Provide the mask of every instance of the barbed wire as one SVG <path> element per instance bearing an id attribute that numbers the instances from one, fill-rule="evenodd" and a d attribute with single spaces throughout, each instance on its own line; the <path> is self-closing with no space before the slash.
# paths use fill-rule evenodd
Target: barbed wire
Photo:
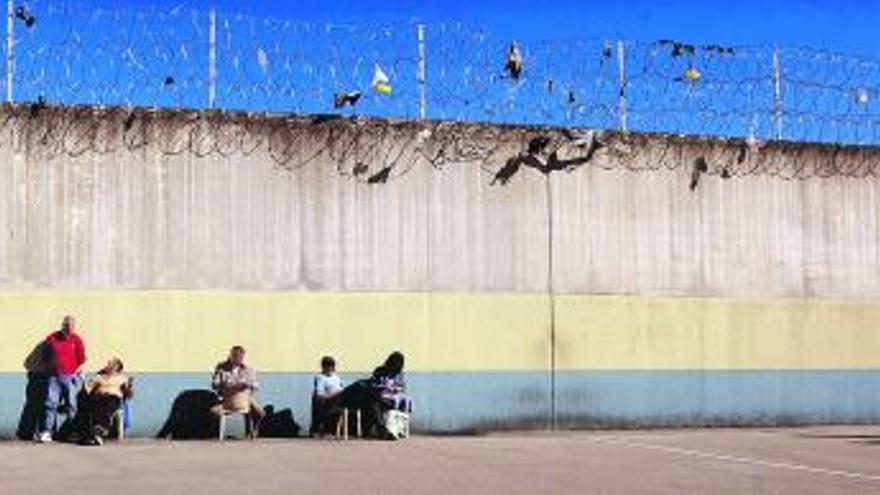
<path id="1" fill-rule="evenodd" d="M 0 146 L 46 162 L 59 158 L 141 151 L 145 149 L 169 156 L 238 157 L 255 155 L 268 157 L 278 171 L 294 173 L 310 165 L 335 164 L 337 175 L 366 184 L 383 184 L 404 176 L 419 167 L 432 167 L 439 171 L 458 163 L 480 166 L 489 185 L 504 186 L 521 174 L 565 174 L 586 166 L 610 170 L 620 169 L 632 171 L 683 170 L 691 174 L 691 189 L 695 189 L 704 175 L 722 180 L 756 176 L 768 176 L 788 180 L 834 177 L 880 177 L 880 150 L 871 146 L 849 146 L 673 135 L 623 132 L 564 127 L 533 127 L 446 121 L 430 121 L 322 116 L 289 116 L 208 111 L 157 110 L 140 108 L 56 107 L 36 105 L 0 106 Z"/>
<path id="2" fill-rule="evenodd" d="M 498 38 L 474 26 L 457 22 L 423 26 L 425 36 L 422 53 L 416 25 L 353 25 L 296 22 L 223 12 L 215 14 L 189 7 L 136 9 L 121 2 L 103 2 L 100 7 L 62 0 L 35 0 L 17 4 L 13 51 L 10 55 L 14 67 L 11 90 L 15 101 L 189 109 L 217 108 L 230 111 L 352 115 L 414 119 L 424 114 L 428 119 L 622 130 L 848 144 L 880 144 L 880 60 L 806 48 L 700 45 L 673 40 L 625 41 L 594 39 L 534 42 Z M 522 57 L 522 71 L 515 75 L 506 67 L 513 42 Z M 388 91 L 379 91 L 373 85 L 378 68 L 387 79 Z M 2 77 L 2 94 L 10 89 Z"/>

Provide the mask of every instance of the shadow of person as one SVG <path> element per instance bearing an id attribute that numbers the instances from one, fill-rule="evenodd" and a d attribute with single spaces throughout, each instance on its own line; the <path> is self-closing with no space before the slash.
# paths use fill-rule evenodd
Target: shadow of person
<path id="1" fill-rule="evenodd" d="M 156 437 L 160 438 L 183 439 L 204 439 L 217 438 L 219 431 L 219 419 L 209 411 L 217 402 L 217 396 L 213 391 L 193 389 L 181 392 L 175 399 L 168 417 Z"/>
<path id="2" fill-rule="evenodd" d="M 30 440 L 40 428 L 44 413 L 44 405 L 48 388 L 49 379 L 53 371 L 51 349 L 45 341 L 40 341 L 25 358 L 24 367 L 27 373 L 27 382 L 25 392 L 25 402 L 21 413 L 16 432 L 17 437 L 22 440 Z"/>

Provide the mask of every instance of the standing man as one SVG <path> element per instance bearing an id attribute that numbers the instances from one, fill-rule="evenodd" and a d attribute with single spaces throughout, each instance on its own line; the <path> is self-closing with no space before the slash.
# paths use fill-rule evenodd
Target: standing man
<path id="1" fill-rule="evenodd" d="M 86 358 L 85 346 L 81 338 L 75 332 L 75 319 L 68 314 L 62 321 L 61 328 L 52 333 L 46 338 L 45 342 L 50 354 L 53 374 L 49 378 L 42 429 L 37 439 L 41 443 L 48 443 L 52 441 L 53 434 L 57 431 L 57 419 L 60 406 L 64 403 L 68 419 L 75 417 L 77 406 L 77 395 L 79 391 L 80 381 L 78 373 Z"/>
<path id="2" fill-rule="evenodd" d="M 242 346 L 237 345 L 231 348 L 228 359 L 216 365 L 212 379 L 212 387 L 218 396 L 218 403 L 211 408 L 211 412 L 219 417 L 227 411 L 247 411 L 253 424 L 257 426 L 265 415 L 264 411 L 255 399 L 255 393 L 258 388 L 255 369 L 244 362 L 245 350 Z"/>

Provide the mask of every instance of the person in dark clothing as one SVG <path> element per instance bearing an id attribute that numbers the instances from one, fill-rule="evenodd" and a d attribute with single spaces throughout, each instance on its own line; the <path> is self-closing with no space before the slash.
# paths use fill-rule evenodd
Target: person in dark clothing
<path id="1" fill-rule="evenodd" d="M 41 341 L 33 349 L 24 360 L 24 367 L 27 373 L 27 381 L 25 393 L 25 402 L 21 413 L 17 430 L 17 437 L 21 440 L 33 439 L 41 430 L 43 422 L 45 400 L 48 392 L 49 381 L 55 370 L 51 347 L 45 341 Z"/>
<path id="2" fill-rule="evenodd" d="M 80 412 L 75 419 L 75 431 L 80 443 L 88 445 L 102 445 L 104 437 L 109 435 L 114 416 L 124 401 L 132 396 L 131 378 L 123 373 L 124 367 L 123 362 L 118 358 L 113 358 L 85 385 L 86 394 L 81 402 Z"/>
<path id="3" fill-rule="evenodd" d="M 373 388 L 376 389 L 380 401 L 385 409 L 394 409 L 405 411 L 409 409 L 409 400 L 405 394 L 406 383 L 403 371 L 404 365 L 404 357 L 402 353 L 395 351 L 388 357 L 383 365 L 375 369 L 371 380 Z"/>
<path id="4" fill-rule="evenodd" d="M 395 351 L 389 355 L 384 364 L 376 368 L 370 378 L 360 380 L 345 388 L 339 398 L 339 403 L 341 407 L 361 410 L 365 435 L 386 439 L 394 438 L 385 426 L 383 418 L 385 412 L 403 406 L 409 408 L 409 401 L 404 394 L 405 390 L 405 383 L 403 372 L 405 359 L 402 353 Z"/>

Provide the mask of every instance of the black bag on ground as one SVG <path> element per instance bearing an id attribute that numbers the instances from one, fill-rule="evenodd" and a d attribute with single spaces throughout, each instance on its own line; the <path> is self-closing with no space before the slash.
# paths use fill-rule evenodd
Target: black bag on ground
<path id="1" fill-rule="evenodd" d="M 287 408 L 274 412 L 274 406 L 268 405 L 264 408 L 266 414 L 261 423 L 259 429 L 259 437 L 264 438 L 293 438 L 298 437 L 301 429 L 300 425 L 295 421 L 293 413 L 291 409 Z"/>

